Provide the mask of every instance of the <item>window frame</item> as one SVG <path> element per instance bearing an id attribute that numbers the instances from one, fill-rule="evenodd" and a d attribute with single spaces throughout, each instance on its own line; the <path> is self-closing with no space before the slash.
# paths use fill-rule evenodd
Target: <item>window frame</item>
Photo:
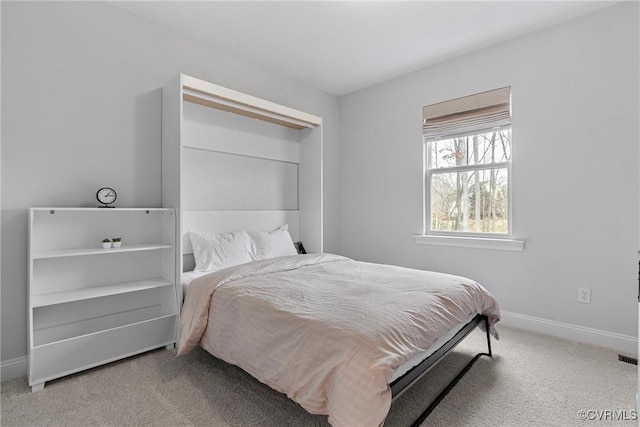
<path id="1" fill-rule="evenodd" d="M 432 158 L 431 143 L 455 138 L 489 133 L 493 131 L 510 129 L 512 141 L 513 133 L 512 124 L 502 126 L 476 130 L 461 134 L 438 139 L 428 139 L 423 136 L 423 158 L 424 166 L 423 199 L 424 203 L 423 220 L 423 236 L 441 237 L 466 239 L 501 240 L 508 241 L 513 239 L 513 199 L 512 170 L 513 144 L 510 148 L 511 154 L 508 161 L 438 168 L 430 167 Z M 431 204 L 432 186 L 432 178 L 433 174 L 454 173 L 468 171 L 487 171 L 493 169 L 506 169 L 508 178 L 507 187 L 508 207 L 508 233 L 493 233 L 466 231 L 432 230 L 432 208 Z M 456 244 L 446 246 L 458 246 Z"/>

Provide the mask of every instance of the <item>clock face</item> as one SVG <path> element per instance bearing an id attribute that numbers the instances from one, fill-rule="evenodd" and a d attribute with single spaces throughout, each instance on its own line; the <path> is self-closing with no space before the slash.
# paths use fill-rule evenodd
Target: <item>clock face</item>
<path id="1" fill-rule="evenodd" d="M 116 192 L 112 188 L 106 187 L 99 189 L 96 196 L 99 202 L 104 204 L 107 205 L 112 203 L 116 201 L 117 196 Z"/>

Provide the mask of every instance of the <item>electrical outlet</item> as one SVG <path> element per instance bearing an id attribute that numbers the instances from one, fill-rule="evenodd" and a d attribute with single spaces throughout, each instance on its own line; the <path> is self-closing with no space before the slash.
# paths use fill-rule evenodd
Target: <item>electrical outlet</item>
<path id="1" fill-rule="evenodd" d="M 588 304 L 592 303 L 591 302 L 591 290 L 587 288 L 578 288 L 578 302 Z"/>

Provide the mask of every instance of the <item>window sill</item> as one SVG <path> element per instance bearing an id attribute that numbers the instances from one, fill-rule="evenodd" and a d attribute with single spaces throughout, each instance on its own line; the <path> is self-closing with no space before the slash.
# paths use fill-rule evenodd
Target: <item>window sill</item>
<path id="1" fill-rule="evenodd" d="M 458 247 L 485 249 L 509 251 L 523 251 L 525 241 L 523 240 L 496 238 L 457 236 L 429 235 L 414 235 L 414 241 L 416 244 L 441 246 Z"/>

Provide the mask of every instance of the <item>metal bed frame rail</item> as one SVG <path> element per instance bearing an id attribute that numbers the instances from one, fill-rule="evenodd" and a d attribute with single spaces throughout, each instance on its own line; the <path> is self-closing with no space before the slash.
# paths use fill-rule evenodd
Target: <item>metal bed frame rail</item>
<path id="1" fill-rule="evenodd" d="M 473 358 L 441 392 L 431 403 L 418 417 L 410 427 L 418 427 L 462 378 L 470 369 L 480 357 L 485 356 L 492 357 L 490 337 L 490 327 L 487 315 L 478 314 L 457 333 L 439 349 L 405 374 L 394 381 L 390 384 L 393 401 L 400 396 L 410 387 L 421 378 L 451 351 L 468 335 L 480 324 L 484 322 L 486 333 L 488 352 L 477 353 Z"/>

